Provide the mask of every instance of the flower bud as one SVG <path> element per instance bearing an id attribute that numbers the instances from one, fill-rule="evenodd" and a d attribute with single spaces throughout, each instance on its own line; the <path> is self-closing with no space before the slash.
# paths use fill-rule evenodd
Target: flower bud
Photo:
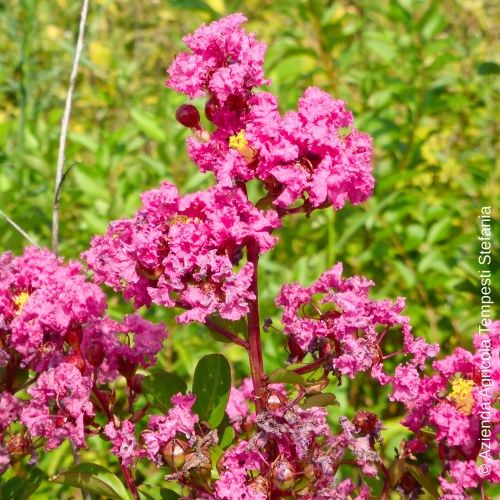
<path id="1" fill-rule="evenodd" d="M 325 321 L 326 325 L 329 329 L 333 328 L 336 319 L 340 317 L 341 315 L 342 314 L 337 311 L 326 311 L 321 317 L 322 320 Z"/>
<path id="2" fill-rule="evenodd" d="M 94 367 L 98 367 L 103 363 L 105 353 L 102 344 L 97 342 L 90 345 L 86 348 L 85 355 L 89 363 Z"/>
<path id="3" fill-rule="evenodd" d="M 147 268 L 143 266 L 139 263 L 136 263 L 135 268 L 137 274 L 146 278 L 153 281 L 157 281 L 160 277 L 163 274 L 164 270 L 162 266 L 159 266 L 155 268 Z"/>
<path id="4" fill-rule="evenodd" d="M 190 128 L 199 128 L 200 116 L 199 112 L 196 107 L 190 104 L 184 104 L 179 107 L 176 112 L 176 120 L 184 126 Z"/>
<path id="5" fill-rule="evenodd" d="M 83 334 L 82 333 L 82 328 L 80 324 L 76 324 L 70 326 L 69 330 L 65 333 L 65 340 L 71 347 L 76 348 L 80 346 L 82 339 Z"/>
<path id="6" fill-rule="evenodd" d="M 184 465 L 186 458 L 185 450 L 188 448 L 188 444 L 184 441 L 174 438 L 167 442 L 167 444 L 163 447 L 162 451 L 162 455 L 166 462 L 173 471 L 177 471 L 181 469 Z"/>
<path id="7" fill-rule="evenodd" d="M 291 489 L 294 483 L 295 477 L 295 472 L 292 466 L 289 461 L 282 457 L 280 457 L 272 464 L 272 477 L 274 486 L 281 491 L 286 491 Z"/>
<path id="8" fill-rule="evenodd" d="M 122 355 L 117 357 L 118 372 L 128 380 L 134 376 L 136 371 L 138 367 L 138 364 L 131 361 L 124 356 Z"/>
<path id="9" fill-rule="evenodd" d="M 74 354 L 65 359 L 65 362 L 74 365 L 83 375 L 85 368 L 85 362 L 83 358 L 79 355 Z"/>
<path id="10" fill-rule="evenodd" d="M 213 98 L 208 99 L 205 105 L 205 115 L 207 119 L 211 122 L 213 122 L 213 119 L 215 114 L 219 109 L 219 105 L 217 99 Z"/>
<path id="11" fill-rule="evenodd" d="M 136 393 L 141 393 L 142 391 L 142 381 L 145 377 L 145 375 L 141 374 L 135 374 L 129 382 L 129 385 L 130 389 Z"/>

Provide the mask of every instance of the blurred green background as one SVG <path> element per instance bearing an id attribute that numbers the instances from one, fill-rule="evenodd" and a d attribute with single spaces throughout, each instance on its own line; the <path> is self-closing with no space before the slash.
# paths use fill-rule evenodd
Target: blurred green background
<path id="1" fill-rule="evenodd" d="M 342 259 L 346 275 L 363 274 L 376 282 L 372 298 L 407 297 L 407 314 L 411 317 L 415 334 L 441 344 L 445 354 L 458 345 L 469 348 L 480 318 L 480 289 L 477 258 L 480 208 L 498 202 L 499 180 L 496 140 L 500 123 L 493 113 L 498 104 L 498 30 L 499 10 L 494 1 L 343 0 L 249 1 L 199 0 L 92 0 L 73 106 L 66 155 L 67 166 L 79 161 L 63 185 L 61 203 L 60 254 L 74 259 L 88 247 L 92 234 L 103 234 L 110 220 L 131 216 L 139 206 L 139 192 L 156 187 L 163 178 L 176 183 L 183 194 L 214 184 L 213 176 L 200 174 L 185 153 L 184 141 L 187 131 L 174 120 L 175 109 L 188 99 L 165 87 L 166 71 L 177 52 L 183 49 L 182 36 L 223 15 L 240 11 L 250 19 L 245 28 L 267 43 L 266 75 L 273 80 L 268 89 L 279 96 L 282 111 L 295 108 L 299 95 L 312 84 L 349 103 L 355 117 L 355 127 L 374 136 L 375 194 L 367 203 L 335 212 L 327 210 L 285 220 L 276 249 L 262 259 L 260 284 L 263 316 L 280 317 L 272 303 L 283 282 L 300 281 L 307 286 L 329 267 Z M 40 245 L 49 246 L 54 180 L 61 121 L 77 35 L 81 2 L 66 0 L 5 0 L 0 3 L 0 171 L 0 207 Z M 198 357 L 214 349 L 201 326 L 177 327 L 170 312 L 155 309 L 144 313 L 153 319 L 167 321 L 173 331 L 165 362 L 182 374 L 191 374 Z M 359 383 L 343 388 L 353 407 L 387 408 L 386 393 L 371 392 Z M 279 334 L 265 334 L 265 361 L 268 371 L 282 365 L 286 357 Z M 26 241 L 0 216 L 0 249 L 20 253 Z M 232 360 L 237 379 L 248 371 L 240 348 L 221 345 L 221 350 Z M 110 311 L 115 315 L 132 309 L 113 296 Z M 489 266 L 499 284 L 499 265 Z M 499 263 L 499 253 L 493 253 L 493 262 Z"/>

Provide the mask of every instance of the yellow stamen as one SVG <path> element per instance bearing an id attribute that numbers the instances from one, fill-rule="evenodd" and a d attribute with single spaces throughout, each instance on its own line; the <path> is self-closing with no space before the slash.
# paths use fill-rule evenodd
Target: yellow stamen
<path id="1" fill-rule="evenodd" d="M 21 315 L 22 311 L 23 308 L 27 300 L 30 296 L 29 294 L 25 292 L 21 292 L 14 300 L 15 303 L 18 309 L 17 314 L 17 315 Z"/>
<path id="2" fill-rule="evenodd" d="M 187 224 L 193 222 L 197 224 L 204 223 L 202 222 L 204 221 L 197 217 L 191 218 L 185 215 L 181 215 L 177 214 L 171 219 L 166 224 L 170 227 L 176 224 Z"/>
<path id="3" fill-rule="evenodd" d="M 457 410 L 467 416 L 471 414 L 474 403 L 474 398 L 472 394 L 472 390 L 475 384 L 472 380 L 465 380 L 462 378 L 458 378 L 452 382 L 452 390 L 447 399 L 455 406 Z"/>
<path id="4" fill-rule="evenodd" d="M 229 146 L 230 148 L 238 150 L 240 153 L 244 152 L 247 148 L 248 144 L 248 140 L 245 138 L 244 134 L 244 130 L 240 130 L 240 132 L 236 135 L 230 136 L 229 141 Z"/>

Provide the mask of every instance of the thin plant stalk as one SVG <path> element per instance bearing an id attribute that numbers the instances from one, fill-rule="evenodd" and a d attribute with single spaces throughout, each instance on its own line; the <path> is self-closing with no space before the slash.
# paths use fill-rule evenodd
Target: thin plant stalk
<path id="1" fill-rule="evenodd" d="M 89 0 L 83 0 L 78 36 L 72 70 L 70 76 L 70 80 L 62 122 L 55 182 L 54 197 L 52 219 L 52 251 L 57 257 L 58 253 L 59 212 L 60 196 L 60 186 L 63 180 L 63 174 L 64 168 L 66 143 L 72 106 L 72 99 L 77 77 L 79 61 L 83 48 L 83 41 L 88 10 Z"/>

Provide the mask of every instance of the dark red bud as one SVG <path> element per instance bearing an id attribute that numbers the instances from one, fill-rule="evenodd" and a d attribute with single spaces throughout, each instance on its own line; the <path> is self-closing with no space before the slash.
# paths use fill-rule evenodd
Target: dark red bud
<path id="1" fill-rule="evenodd" d="M 79 355 L 74 354 L 76 355 L 72 355 L 67 358 L 66 359 L 66 363 L 72 364 L 73 365 L 78 368 L 78 370 L 82 373 L 84 373 L 85 367 L 85 362 L 83 358 Z"/>
<path id="2" fill-rule="evenodd" d="M 72 347 L 76 348 L 80 346 L 82 339 L 82 330 L 81 325 L 72 325 L 68 331 L 65 336 L 65 341 Z"/>
<path id="3" fill-rule="evenodd" d="M 93 366 L 97 368 L 102 364 L 105 355 L 104 348 L 101 343 L 94 343 L 87 347 L 85 353 L 86 357 L 89 363 Z"/>
<path id="4" fill-rule="evenodd" d="M 60 415 L 56 417 L 54 421 L 56 429 L 61 427 L 64 426 L 67 421 L 67 417 L 63 416 L 64 415 Z"/>
<path id="5" fill-rule="evenodd" d="M 184 126 L 190 128 L 199 127 L 200 117 L 199 112 L 195 106 L 188 104 L 184 104 L 179 107 L 176 112 L 176 120 Z"/>
<path id="6" fill-rule="evenodd" d="M 212 122 L 215 114 L 219 109 L 219 105 L 217 99 L 213 98 L 209 98 L 211 99 L 208 99 L 205 105 L 205 115 L 208 120 Z"/>
<path id="7" fill-rule="evenodd" d="M 132 378 L 135 374 L 139 364 L 132 362 L 124 356 L 120 355 L 117 359 L 118 370 L 121 375 L 128 379 Z"/>
<path id="8" fill-rule="evenodd" d="M 135 374 L 130 381 L 129 385 L 130 389 L 136 393 L 141 393 L 142 391 L 142 380 L 144 379 L 145 375 L 141 374 Z"/>
<path id="9" fill-rule="evenodd" d="M 303 360 L 306 354 L 304 352 L 297 342 L 293 337 L 289 337 L 288 342 L 288 347 L 291 357 L 292 355 L 295 359 L 296 357 L 296 362 L 299 363 Z"/>
<path id="10" fill-rule="evenodd" d="M 418 484 L 411 474 L 407 473 L 405 473 L 401 478 L 400 482 L 401 486 L 405 492 L 405 493 L 410 494 L 414 492 L 414 491 L 418 486 Z"/>
<path id="11" fill-rule="evenodd" d="M 335 320 L 341 316 L 341 315 L 342 314 L 337 311 L 326 311 L 322 316 L 323 322 L 324 320 L 328 328 L 332 328 L 334 326 Z"/>

